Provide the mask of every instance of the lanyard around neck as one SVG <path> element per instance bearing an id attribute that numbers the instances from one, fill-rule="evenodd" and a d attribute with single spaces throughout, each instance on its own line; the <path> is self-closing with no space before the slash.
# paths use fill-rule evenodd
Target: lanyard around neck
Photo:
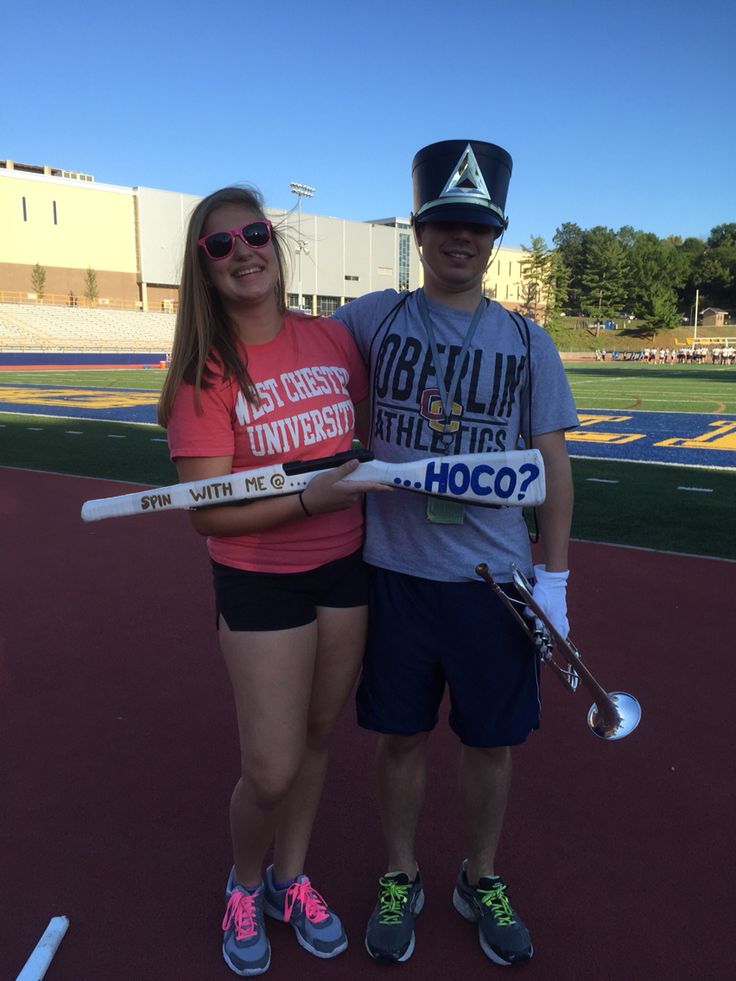
<path id="1" fill-rule="evenodd" d="M 459 355 L 456 361 L 449 389 L 445 386 L 445 374 L 441 363 L 430 313 L 423 289 L 419 289 L 417 295 L 419 312 L 429 341 L 433 365 L 437 381 L 443 415 L 443 429 L 446 430 L 451 414 L 451 400 L 456 392 L 465 358 L 481 318 L 486 308 L 486 302 L 483 297 L 476 308 L 464 338 Z"/>

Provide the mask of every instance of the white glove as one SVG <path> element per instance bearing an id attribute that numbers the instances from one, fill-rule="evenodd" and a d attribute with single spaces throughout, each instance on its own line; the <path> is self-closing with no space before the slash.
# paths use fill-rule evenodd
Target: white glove
<path id="1" fill-rule="evenodd" d="M 547 572 L 545 565 L 534 565 L 535 583 L 532 590 L 532 596 L 552 625 L 563 638 L 567 639 L 570 630 L 567 615 L 566 589 L 569 571 Z M 533 613 L 528 607 L 525 612 L 533 617 Z"/>

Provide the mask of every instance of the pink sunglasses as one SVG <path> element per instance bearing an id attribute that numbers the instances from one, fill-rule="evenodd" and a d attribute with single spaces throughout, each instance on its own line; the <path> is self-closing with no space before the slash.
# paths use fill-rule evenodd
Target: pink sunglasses
<path id="1" fill-rule="evenodd" d="M 240 238 L 248 247 L 255 249 L 264 248 L 272 239 L 272 223 L 267 219 L 262 219 L 228 231 L 221 231 L 209 234 L 199 239 L 198 244 L 210 258 L 216 261 L 227 258 L 234 250 L 236 238 Z"/>

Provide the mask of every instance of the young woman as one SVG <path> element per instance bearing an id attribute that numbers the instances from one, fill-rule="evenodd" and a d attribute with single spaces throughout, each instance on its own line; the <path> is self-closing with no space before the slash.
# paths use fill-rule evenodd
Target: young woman
<path id="1" fill-rule="evenodd" d="M 239 506 L 216 505 L 191 512 L 194 529 L 207 537 L 213 572 L 219 641 L 234 693 L 240 738 L 241 773 L 231 798 L 230 817 L 234 862 L 226 890 L 223 955 L 234 973 L 244 976 L 265 972 L 271 960 L 263 913 L 291 923 L 302 946 L 319 958 L 335 957 L 348 945 L 341 923 L 304 874 L 306 852 L 324 779 L 330 734 L 355 681 L 363 652 L 367 594 L 362 555 L 362 493 L 380 486 L 342 480 L 358 463 L 351 461 L 314 478 L 301 494 L 263 499 Z M 189 222 L 172 358 L 158 411 L 181 482 L 287 461 L 316 459 L 349 449 L 368 389 L 364 368 L 348 332 L 339 323 L 288 313 L 285 303 L 284 247 L 264 212 L 260 195 L 252 189 L 230 186 L 200 201 Z M 263 872 L 264 857 L 273 845 L 273 863 Z"/>

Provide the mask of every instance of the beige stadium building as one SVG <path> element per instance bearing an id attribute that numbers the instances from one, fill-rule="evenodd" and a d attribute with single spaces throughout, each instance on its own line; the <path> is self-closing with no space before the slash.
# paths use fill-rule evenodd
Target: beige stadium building
<path id="1" fill-rule="evenodd" d="M 88 174 L 0 160 L 0 301 L 5 303 L 104 308 L 172 313 L 176 308 L 187 217 L 201 198 L 173 191 L 102 184 Z M 369 292 L 388 288 L 413 289 L 421 285 L 421 265 L 407 218 L 392 218 L 361 222 L 308 213 L 301 207 L 287 211 L 267 209 L 267 214 L 284 235 L 291 253 L 288 305 L 302 307 L 327 316 L 345 302 Z M 513 309 L 520 303 L 522 249 L 501 247 L 495 254 L 485 279 L 485 293 Z M 39 268 L 45 273 L 42 291 L 38 289 Z M 90 276 L 97 289 L 89 290 Z"/>

